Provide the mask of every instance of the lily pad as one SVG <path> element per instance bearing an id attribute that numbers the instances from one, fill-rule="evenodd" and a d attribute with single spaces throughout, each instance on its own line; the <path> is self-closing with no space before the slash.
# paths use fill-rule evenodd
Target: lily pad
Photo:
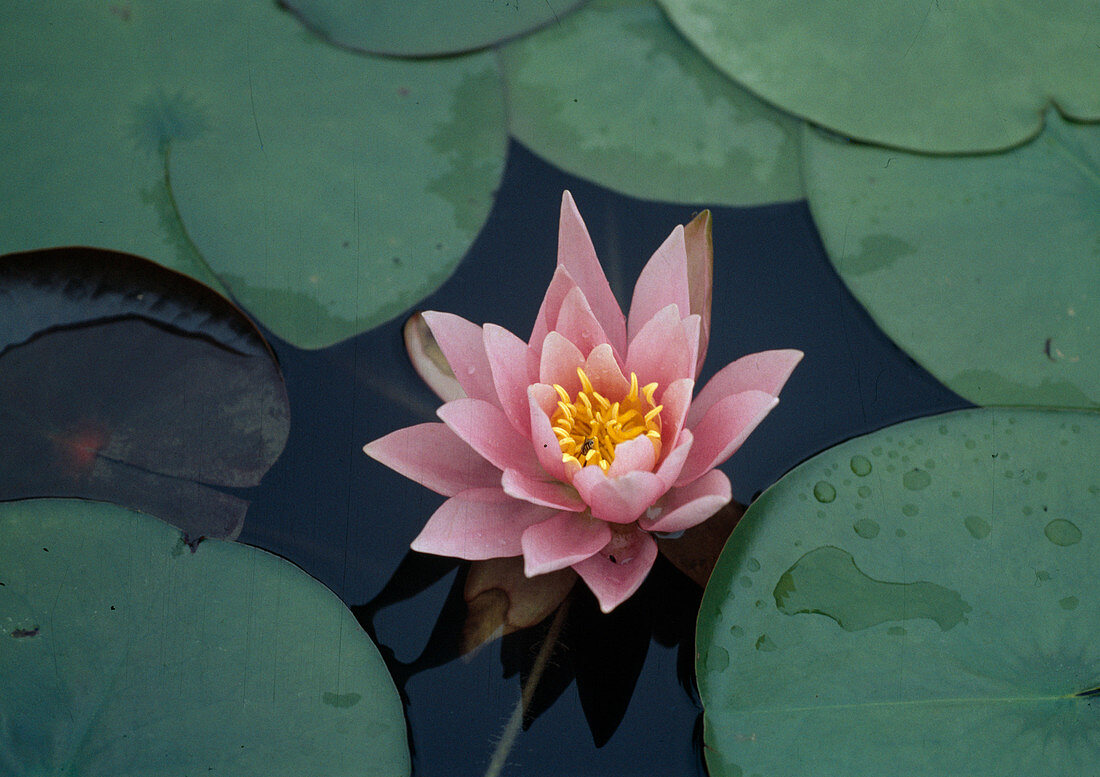
<path id="1" fill-rule="evenodd" d="M 39 500 L 0 504 L 0 763 L 8 774 L 196 775 L 210 773 L 244 775 L 409 775 L 410 769 L 403 713 L 399 697 L 379 653 L 338 598 L 289 562 L 260 550 L 235 543 L 207 540 L 193 554 L 183 545 L 179 533 L 153 518 L 113 505 L 67 500 Z"/>
<path id="2" fill-rule="evenodd" d="M 905 0 L 859 0 L 806 4 L 772 0 L 733 2 L 729 0 L 659 0 L 676 26 L 718 68 L 772 104 L 845 135 L 883 145 L 933 152 L 968 152 L 998 150 L 1018 144 L 1040 131 L 1043 110 L 1053 101 L 1068 115 L 1081 120 L 1100 120 L 1100 36 L 1100 23 L 1093 0 L 1061 0 L 1051 3 L 1006 3 L 998 1 L 912 3 Z"/>
<path id="3" fill-rule="evenodd" d="M 48 10 L 24 5 L 11 9 L 0 32 L 0 101 L 7 107 L 0 115 L 0 198 L 8 205 L 0 214 L 0 252 L 69 244 L 87 244 L 135 253 L 229 291 L 275 333 L 301 347 L 322 347 L 377 325 L 439 287 L 465 253 L 487 216 L 503 166 L 506 132 L 499 72 L 490 53 L 420 63 L 367 57 L 328 46 L 271 3 L 260 0 L 226 4 L 199 4 L 175 0 L 134 6 L 77 0 Z"/>
<path id="4" fill-rule="evenodd" d="M 1100 407 L 1100 350 L 1095 337 L 1100 321 L 1100 125 L 1075 124 L 1050 111 L 1043 134 L 1030 143 L 1003 154 L 941 158 L 891 151 L 846 142 L 809 129 L 803 134 L 804 165 L 811 210 L 832 261 L 845 282 L 889 336 L 951 389 L 975 403 L 1041 405 L 1085 408 Z"/>
<path id="5" fill-rule="evenodd" d="M 1052 776 L 1091 770 L 1100 733 L 1100 647 L 1095 639 L 1100 605 L 1092 561 L 1100 551 L 1100 414 L 1046 409 L 973 409 L 911 421 L 841 444 L 800 465 L 755 501 L 731 536 L 704 595 L 699 618 L 697 672 L 705 710 L 704 736 L 711 775 L 965 775 L 991 777 L 1011 773 Z"/>
<path id="6" fill-rule="evenodd" d="M 448 0 L 442 3 L 432 0 L 280 0 L 283 4 L 295 12 L 304 23 L 335 43 L 371 53 L 410 56 L 442 55 L 478 49 L 528 32 L 540 26 L 559 19 L 584 0 L 563 0 L 552 2 L 523 2 L 519 0 Z"/>
<path id="7" fill-rule="evenodd" d="M 0 476 L 0 500 L 40 496 L 78 496 L 125 504 L 153 514 L 181 528 L 190 537 L 237 537 L 249 502 L 219 489 L 255 486 L 281 453 L 289 432 L 289 402 L 276 359 L 256 327 L 232 304 L 199 282 L 134 256 L 96 249 L 66 248 L 0 256 Z"/>
<path id="8" fill-rule="evenodd" d="M 799 199 L 803 196 L 797 157 L 797 120 L 768 105 L 717 72 L 682 39 L 651 0 L 596 0 L 544 29 L 501 48 L 500 56 L 509 96 L 509 121 L 512 134 L 536 153 L 569 172 L 631 196 L 662 201 L 733 205 L 750 205 Z"/>

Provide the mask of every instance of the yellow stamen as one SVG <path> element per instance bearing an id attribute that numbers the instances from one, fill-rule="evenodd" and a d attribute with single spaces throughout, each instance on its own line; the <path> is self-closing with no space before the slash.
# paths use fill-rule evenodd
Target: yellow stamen
<path id="1" fill-rule="evenodd" d="M 651 383 L 640 387 L 635 373 L 630 373 L 630 389 L 622 399 L 614 401 L 596 391 L 582 368 L 577 369 L 582 388 L 574 398 L 560 385 L 555 384 L 554 388 L 561 399 L 551 419 L 552 429 L 559 442 L 565 463 L 573 462 L 582 467 L 597 463 L 605 473 L 614 459 L 616 445 L 643 435 L 649 438 L 654 448 L 655 459 L 659 458 L 661 450 L 661 413 L 663 406 L 657 405 L 654 396 L 659 384 Z"/>

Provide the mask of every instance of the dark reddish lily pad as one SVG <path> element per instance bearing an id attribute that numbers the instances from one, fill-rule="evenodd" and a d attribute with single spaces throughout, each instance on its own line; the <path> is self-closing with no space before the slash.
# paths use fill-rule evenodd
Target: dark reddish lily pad
<path id="1" fill-rule="evenodd" d="M 94 248 L 62 248 L 0 256 L 0 499 L 72 496 L 115 502 L 151 513 L 181 528 L 189 537 L 237 537 L 248 505 L 244 499 L 222 490 L 254 487 L 283 449 L 289 429 L 289 408 L 283 381 L 272 351 L 252 323 L 233 304 L 202 284 L 137 257 Z"/>

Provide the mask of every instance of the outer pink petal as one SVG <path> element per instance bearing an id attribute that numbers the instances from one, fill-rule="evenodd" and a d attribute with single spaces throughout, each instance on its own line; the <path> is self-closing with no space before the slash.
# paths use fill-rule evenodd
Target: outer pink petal
<path id="1" fill-rule="evenodd" d="M 513 428 L 500 408 L 480 399 L 464 398 L 447 403 L 436 410 L 439 417 L 463 440 L 479 454 L 501 470 L 516 469 L 534 479 L 544 474 L 532 447 L 532 443 Z"/>
<path id="2" fill-rule="evenodd" d="M 556 328 L 559 312 L 566 296 L 572 290 L 578 286 L 563 265 L 558 265 L 545 294 L 533 328 L 529 343 L 537 356 L 541 354 L 543 341 L 548 333 Z"/>
<path id="3" fill-rule="evenodd" d="M 671 304 L 677 305 L 680 318 L 685 318 L 691 314 L 689 294 L 686 247 L 683 227 L 678 225 L 645 265 L 636 283 L 629 312 L 627 336 L 631 342 L 643 326 L 661 310 Z"/>
<path id="4" fill-rule="evenodd" d="M 695 480 L 730 457 L 778 402 L 776 397 L 761 391 L 746 391 L 723 399 L 713 405 L 698 424 L 693 427 L 694 443 L 676 485 L 682 486 Z"/>
<path id="5" fill-rule="evenodd" d="M 608 335 L 610 343 L 621 352 L 626 347 L 626 322 L 619 305 L 612 292 L 598 260 L 590 236 L 570 193 L 566 191 L 563 195 L 559 228 L 558 264 L 564 266 L 584 294 L 597 318 Z"/>
<path id="6" fill-rule="evenodd" d="M 615 478 L 636 471 L 652 472 L 655 464 L 655 451 L 652 441 L 643 435 L 616 445 L 615 450 L 615 456 L 608 470 L 608 477 Z"/>
<path id="7" fill-rule="evenodd" d="M 666 455 L 655 473 L 664 485 L 665 490 L 669 489 L 677 480 L 690 452 L 694 442 L 693 434 L 690 430 L 682 429 L 676 447 Z"/>
<path id="8" fill-rule="evenodd" d="M 584 511 L 587 506 L 573 487 L 558 480 L 541 480 L 530 478 L 517 470 L 504 470 L 500 483 L 505 492 L 514 498 L 549 507 L 574 512 Z"/>
<path id="9" fill-rule="evenodd" d="M 527 357 L 528 347 L 524 342 L 508 330 L 492 324 L 486 324 L 483 329 L 484 345 L 500 405 L 514 428 L 527 438 L 530 433 L 530 419 L 527 387 L 535 381 L 528 368 Z"/>
<path id="10" fill-rule="evenodd" d="M 584 369 L 593 386 L 594 390 L 613 401 L 626 395 L 629 390 L 630 383 L 623 374 L 616 356 L 610 344 L 605 343 L 594 348 L 588 356 Z"/>
<path id="11" fill-rule="evenodd" d="M 597 553 L 611 540 L 612 530 L 607 524 L 587 516 L 569 512 L 560 512 L 545 520 L 529 527 L 522 533 L 521 542 L 525 565 L 524 570 L 526 576 L 531 577 L 571 566 Z"/>
<path id="12" fill-rule="evenodd" d="M 594 593 L 603 612 L 608 613 L 632 595 L 640 586 L 651 569 L 657 554 L 657 546 L 652 537 L 645 532 L 636 529 L 624 535 L 615 535 L 604 549 L 585 560 L 572 566 Z"/>
<path id="13" fill-rule="evenodd" d="M 597 346 L 608 342 L 608 337 L 593 313 L 580 288 L 574 288 L 567 295 L 563 303 L 554 329 L 559 332 L 579 348 L 580 352 L 586 357 Z"/>
<path id="14" fill-rule="evenodd" d="M 729 479 L 721 470 L 713 469 L 684 487 L 672 489 L 639 519 L 639 526 L 646 531 L 669 532 L 681 531 L 692 527 L 706 520 L 731 501 L 732 497 Z"/>
<path id="15" fill-rule="evenodd" d="M 521 536 L 529 526 L 544 520 L 554 513 L 551 509 L 512 499 L 499 489 L 478 488 L 464 491 L 446 501 L 431 517 L 411 546 L 414 551 L 473 560 L 521 555 Z"/>
<path id="16" fill-rule="evenodd" d="M 636 372 L 641 383 L 656 381 L 659 385 L 658 392 L 662 391 L 674 381 L 683 378 L 693 378 L 697 346 L 690 344 L 676 306 L 669 304 L 644 325 L 629 345 L 627 356 L 627 370 Z"/>
<path id="17" fill-rule="evenodd" d="M 692 392 L 694 388 L 694 381 L 689 378 L 682 378 L 671 383 L 659 396 L 659 401 L 663 408 L 661 412 L 662 433 L 662 440 L 665 450 L 671 450 L 678 445 L 678 438 L 692 403 Z"/>
<path id="18" fill-rule="evenodd" d="M 553 387 L 540 383 L 528 387 L 531 427 L 531 444 L 540 463 L 547 474 L 561 481 L 569 482 L 571 478 L 563 461 L 561 448 L 557 438 L 552 431 L 550 419 L 560 399 Z"/>
<path id="19" fill-rule="evenodd" d="M 560 385 L 572 396 L 581 390 L 581 385 L 577 369 L 584 366 L 585 360 L 579 349 L 571 342 L 558 332 L 551 332 L 545 337 L 539 372 L 539 383 Z"/>
<path id="20" fill-rule="evenodd" d="M 608 477 L 597 465 L 580 468 L 573 476 L 572 481 L 574 486 L 591 509 L 593 517 L 614 523 L 624 524 L 633 522 L 665 492 L 665 486 L 654 473 L 634 471 L 618 477 Z"/>
<path id="21" fill-rule="evenodd" d="M 364 446 L 364 451 L 367 455 L 405 476 L 443 495 L 453 496 L 469 487 L 500 487 L 501 472 L 478 454 L 443 423 L 426 423 L 397 430 Z"/>
<path id="22" fill-rule="evenodd" d="M 682 321 L 686 341 L 690 350 L 690 355 L 691 373 L 687 377 L 695 378 L 698 374 L 698 370 L 700 355 L 700 331 L 701 321 L 699 315 L 690 315 Z"/>
<path id="23" fill-rule="evenodd" d="M 710 379 L 693 402 L 687 418 L 687 426 L 694 426 L 716 402 L 727 396 L 751 390 L 761 391 L 776 397 L 803 356 L 801 351 L 788 349 L 767 351 L 747 355 L 727 365 Z"/>
<path id="24" fill-rule="evenodd" d="M 489 363 L 485 352 L 481 327 L 453 314 L 426 310 L 422 315 L 447 360 L 459 383 L 469 397 L 498 403 Z"/>
<path id="25" fill-rule="evenodd" d="M 705 359 L 709 342 L 712 300 L 713 256 L 712 229 L 710 211 L 702 211 L 685 228 L 685 239 L 687 254 L 687 268 L 691 313 L 700 315 L 700 341 L 696 377 Z"/>

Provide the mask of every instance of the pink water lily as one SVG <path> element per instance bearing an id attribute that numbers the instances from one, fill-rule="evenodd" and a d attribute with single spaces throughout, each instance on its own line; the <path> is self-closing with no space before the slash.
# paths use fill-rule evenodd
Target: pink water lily
<path id="1" fill-rule="evenodd" d="M 709 339 L 711 260 L 709 214 L 704 213 L 687 227 L 677 226 L 645 266 L 635 286 L 629 316 L 624 316 L 610 289 L 585 226 L 569 192 L 562 201 L 557 265 L 528 342 L 491 323 L 482 327 L 451 314 L 427 311 L 423 316 L 466 396 L 445 403 L 437 412 L 442 421 L 401 429 L 364 446 L 366 454 L 448 498 L 429 520 L 411 547 L 420 552 L 477 560 L 522 555 L 528 577 L 572 566 L 593 592 L 606 613 L 636 592 L 651 568 L 658 551 L 652 533 L 675 533 L 704 521 L 731 500 L 730 480 L 716 466 L 727 460 L 778 401 L 777 395 L 803 354 L 793 349 L 750 354 L 724 367 L 692 398 Z"/>

